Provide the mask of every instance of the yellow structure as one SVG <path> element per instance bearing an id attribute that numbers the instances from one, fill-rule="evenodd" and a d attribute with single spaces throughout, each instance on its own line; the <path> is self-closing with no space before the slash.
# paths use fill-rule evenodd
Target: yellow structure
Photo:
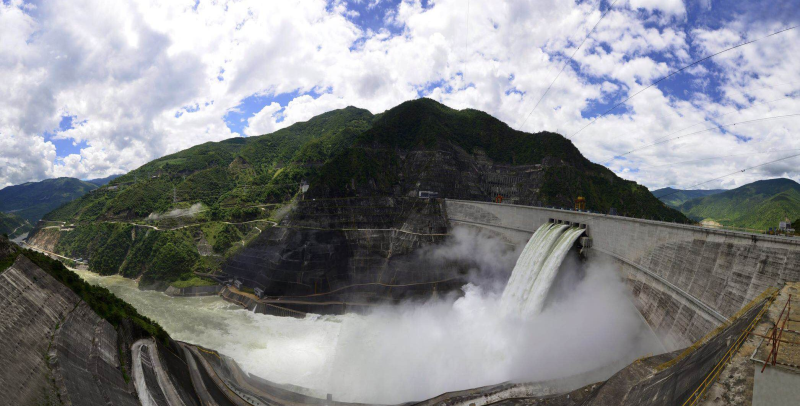
<path id="1" fill-rule="evenodd" d="M 575 210 L 585 210 L 586 208 L 586 199 L 583 197 L 580 196 L 576 199 L 575 204 Z"/>

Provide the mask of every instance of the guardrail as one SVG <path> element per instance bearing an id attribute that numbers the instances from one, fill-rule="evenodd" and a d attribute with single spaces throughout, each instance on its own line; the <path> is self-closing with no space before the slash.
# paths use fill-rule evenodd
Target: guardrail
<path id="1" fill-rule="evenodd" d="M 443 199 L 447 202 L 451 202 L 484 205 L 490 205 L 547 211 L 555 213 L 583 216 L 590 218 L 634 222 L 686 230 L 743 238 L 756 239 L 762 241 L 769 241 L 800 246 L 800 238 L 786 237 L 739 231 L 724 230 L 693 225 L 684 224 L 614 215 L 546 207 L 538 206 L 531 206 L 489 202 L 452 199 Z M 485 224 L 491 226 L 511 229 L 529 232 L 533 232 L 536 230 L 522 230 L 500 224 Z"/>

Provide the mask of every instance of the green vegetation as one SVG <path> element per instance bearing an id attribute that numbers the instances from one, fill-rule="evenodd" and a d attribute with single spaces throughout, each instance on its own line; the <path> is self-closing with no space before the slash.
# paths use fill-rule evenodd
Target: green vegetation
<path id="1" fill-rule="evenodd" d="M 800 216 L 800 184 L 788 179 L 783 178 L 755 182 L 732 190 L 706 197 L 691 200 L 680 206 L 680 210 L 690 217 L 698 221 L 705 219 L 711 219 L 725 226 L 747 228 L 761 230 L 778 227 L 779 222 L 787 217 L 791 219 Z"/>
<path id="2" fill-rule="evenodd" d="M 89 258 L 89 268 L 94 272 L 106 275 L 119 273 L 127 277 L 134 278 L 141 277 L 142 286 L 165 288 L 170 283 L 197 272 L 212 272 L 211 265 L 200 257 L 195 241 L 195 236 L 201 235 L 218 244 L 227 245 L 224 249 L 229 250 L 232 240 L 240 241 L 245 237 L 235 226 L 216 223 L 208 223 L 202 227 L 192 227 L 168 231 L 159 231 L 127 224 L 100 222 L 78 225 L 73 231 L 63 234 L 56 247 L 57 252 L 73 258 Z"/>
<path id="3" fill-rule="evenodd" d="M 687 218 L 679 212 L 666 206 L 655 198 L 645 187 L 622 179 L 606 168 L 589 162 L 570 141 L 558 134 L 547 132 L 531 134 L 515 130 L 486 113 L 472 109 L 454 110 L 428 98 L 403 103 L 376 118 L 372 127 L 360 135 L 353 147 L 336 156 L 320 169 L 313 181 L 310 195 L 320 197 L 350 197 L 364 190 L 377 194 L 393 194 L 406 169 L 401 166 L 400 151 L 435 150 L 452 143 L 472 154 L 484 153 L 496 163 L 516 165 L 531 165 L 547 163 L 544 184 L 540 189 L 540 199 L 545 205 L 570 206 L 578 196 L 586 196 L 589 209 L 606 212 L 612 207 L 629 216 L 668 221 L 689 222 Z"/>
<path id="4" fill-rule="evenodd" d="M 725 192 L 725 189 L 697 190 L 679 190 L 668 187 L 653 191 L 652 194 L 657 198 L 662 201 L 670 207 L 677 209 L 684 203 L 693 199 L 712 195 Z"/>
<path id="5" fill-rule="evenodd" d="M 74 200 L 97 188 L 97 185 L 72 178 L 58 178 L 54 179 L 48 179 L 38 182 L 30 182 L 19 185 L 11 186 L 0 189 L 0 211 L 7 212 L 13 211 L 15 215 L 34 224 L 47 213 L 66 203 Z"/>
<path id="6" fill-rule="evenodd" d="M 402 157 L 411 151 L 430 151 L 453 146 L 475 155 L 484 155 L 497 163 L 513 165 L 543 165 L 545 171 L 539 197 L 547 205 L 569 205 L 578 196 L 587 197 L 590 209 L 603 212 L 615 206 L 621 214 L 671 221 L 689 221 L 686 217 L 655 199 L 646 188 L 618 177 L 609 170 L 585 159 L 571 142 L 560 135 L 548 132 L 533 134 L 516 131 L 488 114 L 475 110 L 453 110 L 428 98 L 404 103 L 375 117 L 368 111 L 351 107 L 326 113 L 267 135 L 202 144 L 153 161 L 47 214 L 46 220 L 63 221 L 73 231 L 62 231 L 55 248 L 58 253 L 75 258 L 89 258 L 90 269 L 101 274 L 119 273 L 127 277 L 139 277 L 143 286 L 161 288 L 191 280 L 194 272 L 214 272 L 222 261 L 239 251 L 256 234 L 244 222 L 268 218 L 277 207 L 288 202 L 297 195 L 301 181 L 308 180 L 311 185 L 308 196 L 324 198 L 353 196 L 363 189 L 375 195 L 406 195 L 404 183 L 418 172 L 434 168 L 405 168 Z M 180 217 L 168 214 L 176 209 L 185 210 L 202 202 L 202 212 Z"/>
<path id="7" fill-rule="evenodd" d="M 201 286 L 212 286 L 217 285 L 217 282 L 194 276 L 184 280 L 173 281 L 170 285 L 176 288 L 198 287 Z"/>
<path id="8" fill-rule="evenodd" d="M 298 123 L 271 134 L 248 138 L 237 138 L 215 143 L 206 143 L 153 161 L 127 174 L 112 180 L 109 185 L 49 213 L 45 219 L 82 223 L 100 220 L 132 220 L 146 218 L 149 214 L 166 212 L 176 207 L 176 203 L 201 202 L 213 209 L 213 220 L 234 221 L 247 221 L 257 218 L 261 211 L 251 206 L 269 203 L 282 203 L 296 195 L 301 180 L 311 175 L 314 169 L 350 146 L 357 136 L 369 127 L 373 117 L 367 110 L 350 107 L 323 114 L 303 123 Z"/>
<path id="9" fill-rule="evenodd" d="M 5 234 L 12 239 L 31 230 L 32 227 L 28 221 L 20 218 L 13 214 L 9 214 L 0 212 L 0 234 Z"/>
<path id="10" fill-rule="evenodd" d="M 140 315 L 136 309 L 103 287 L 93 286 L 85 282 L 76 274 L 68 269 L 60 262 L 38 252 L 26 249 L 22 249 L 10 243 L 6 238 L 0 237 L 0 272 L 10 267 L 19 255 L 23 255 L 47 273 L 74 292 L 77 296 L 89 305 L 92 310 L 116 328 L 126 319 L 131 321 L 140 332 L 166 342 L 168 338 L 167 334 L 159 325 L 148 318 Z"/>

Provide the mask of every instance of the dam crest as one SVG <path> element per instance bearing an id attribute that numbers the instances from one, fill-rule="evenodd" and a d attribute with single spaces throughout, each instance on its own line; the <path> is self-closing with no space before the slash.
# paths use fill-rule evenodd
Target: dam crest
<path id="1" fill-rule="evenodd" d="M 591 241 L 591 247 L 586 251 L 590 257 L 606 260 L 612 264 L 627 286 L 638 310 L 669 350 L 684 348 L 699 340 L 733 316 L 744 306 L 770 287 L 780 287 L 787 281 L 800 280 L 800 241 L 788 238 L 712 229 L 671 223 L 549 208 L 445 199 L 445 212 L 450 226 L 466 226 L 490 232 L 509 244 L 520 246 L 533 241 L 531 236 L 546 223 L 580 224 Z M 517 284 L 516 277 L 512 275 L 509 285 Z"/>

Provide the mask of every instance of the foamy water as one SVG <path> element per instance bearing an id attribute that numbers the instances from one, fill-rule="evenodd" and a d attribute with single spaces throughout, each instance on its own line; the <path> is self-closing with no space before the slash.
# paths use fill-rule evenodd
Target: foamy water
<path id="1" fill-rule="evenodd" d="M 509 315 L 501 309 L 499 296 L 467 284 L 464 297 L 381 308 L 369 315 L 311 316 L 304 319 L 284 318 L 255 314 L 223 301 L 220 297 L 173 298 L 158 292 L 138 290 L 134 281 L 117 276 L 103 277 L 87 272 L 78 273 L 90 283 L 104 286 L 162 325 L 173 338 L 212 348 L 235 359 L 246 371 L 275 382 L 292 384 L 310 388 L 321 396 L 330 393 L 338 400 L 367 402 L 394 403 L 428 398 L 444 392 L 509 381 L 532 381 L 565 377 L 611 365 L 618 366 L 604 371 L 603 377 L 610 376 L 621 365 L 648 353 L 661 352 L 661 346 L 630 303 L 622 284 L 610 270 L 591 268 L 586 277 L 564 298 L 534 317 L 525 319 Z"/>
<path id="2" fill-rule="evenodd" d="M 513 270 L 510 278 L 503 292 L 501 301 L 504 311 L 527 317 L 540 313 L 544 307 L 562 264 L 567 254 L 579 237 L 584 233 L 583 229 L 547 223 L 538 228 L 524 248 Z"/>

